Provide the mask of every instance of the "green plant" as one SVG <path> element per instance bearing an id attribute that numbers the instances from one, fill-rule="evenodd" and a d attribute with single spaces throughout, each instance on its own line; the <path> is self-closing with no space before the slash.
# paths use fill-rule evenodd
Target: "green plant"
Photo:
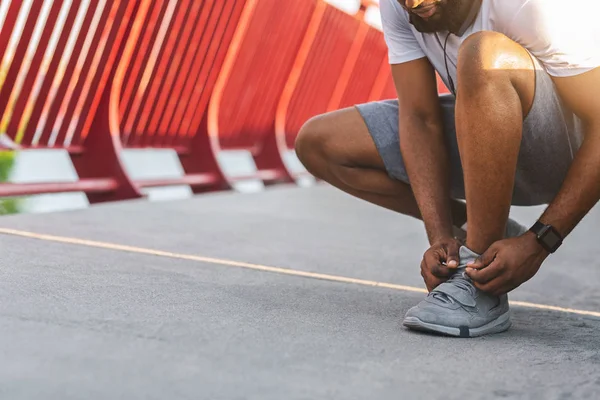
<path id="1" fill-rule="evenodd" d="M 14 164 L 14 152 L 6 151 L 0 151 L 0 182 L 4 182 L 8 181 L 10 172 Z M 19 212 L 19 199 L 15 198 L 0 198 L 0 215 L 14 214 Z"/>

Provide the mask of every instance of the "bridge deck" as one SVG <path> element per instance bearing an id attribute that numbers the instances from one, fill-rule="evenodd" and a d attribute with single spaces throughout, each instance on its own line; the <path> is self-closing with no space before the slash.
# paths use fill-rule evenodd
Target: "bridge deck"
<path id="1" fill-rule="evenodd" d="M 565 398 L 600 397 L 600 267 L 595 251 L 600 210 L 596 209 L 567 241 L 563 249 L 549 260 L 535 279 L 512 293 L 513 311 L 513 326 L 508 333 L 476 339 L 452 339 L 409 332 L 401 327 L 401 316 L 423 296 L 418 266 L 426 241 L 418 222 L 358 201 L 326 187 L 307 188 L 279 188 L 256 194 L 220 193 L 171 202 L 130 201 L 82 210 L 38 215 L 22 215 L 0 218 L 0 397 L 7 399 L 117 399 L 312 399 L 469 398 Z M 534 220 L 540 209 L 514 211 L 526 224 Z M 549 305 L 573 310 L 552 310 Z"/>

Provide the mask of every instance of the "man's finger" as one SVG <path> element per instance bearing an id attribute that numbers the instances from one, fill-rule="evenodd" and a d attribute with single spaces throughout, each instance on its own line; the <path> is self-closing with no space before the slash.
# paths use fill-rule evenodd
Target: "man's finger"
<path id="1" fill-rule="evenodd" d="M 480 269 L 485 268 L 493 262 L 496 257 L 497 253 L 496 247 L 492 246 L 476 259 L 474 262 L 467 264 L 468 268 Z"/>
<path id="2" fill-rule="evenodd" d="M 432 291 L 438 286 L 442 283 L 442 281 L 432 276 L 429 280 L 425 280 L 428 292 L 430 292 Z"/>
<path id="3" fill-rule="evenodd" d="M 436 284 L 433 282 L 439 278 L 434 277 L 431 272 L 429 268 L 426 264 L 425 259 L 423 259 L 421 263 L 421 275 L 426 285 L 428 291 L 431 292 L 435 286 L 434 285 Z"/>
<path id="4" fill-rule="evenodd" d="M 450 272 L 447 267 L 442 265 L 441 262 L 442 261 L 440 255 L 436 252 L 430 251 L 425 254 L 424 259 L 425 265 L 425 269 L 435 276 L 441 278 L 449 276 Z"/>
<path id="5" fill-rule="evenodd" d="M 425 283 L 428 291 L 430 292 L 443 282 L 444 281 L 432 275 L 429 271 L 425 270 L 422 271 L 422 276 Z"/>
<path id="6" fill-rule="evenodd" d="M 432 275 L 438 278 L 445 278 L 451 275 L 449 268 L 440 264 L 434 264 L 429 266 Z"/>
<path id="7" fill-rule="evenodd" d="M 454 241 L 452 241 L 448 246 L 446 250 L 447 250 L 447 258 L 446 263 L 449 268 L 453 268 L 454 269 L 458 267 L 459 263 L 459 246 L 458 242 Z"/>
<path id="8" fill-rule="evenodd" d="M 466 272 L 469 277 L 475 282 L 481 284 L 485 284 L 500 277 L 504 272 L 504 265 L 502 261 L 498 259 L 496 259 L 484 268 L 480 269 L 476 269 L 469 266 L 466 268 Z"/>

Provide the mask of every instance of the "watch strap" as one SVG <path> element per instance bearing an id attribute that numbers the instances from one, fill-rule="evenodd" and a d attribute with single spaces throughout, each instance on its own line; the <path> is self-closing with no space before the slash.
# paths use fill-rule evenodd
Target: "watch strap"
<path id="1" fill-rule="evenodd" d="M 539 220 L 535 222 L 529 230 L 537 235 L 539 235 L 542 231 L 542 229 L 546 226 Z"/>
<path id="2" fill-rule="evenodd" d="M 554 253 L 562 244 L 563 239 L 559 232 L 553 227 L 549 225 L 543 223 L 538 220 L 534 223 L 530 229 L 536 236 L 537 240 L 544 249 L 550 253 Z"/>

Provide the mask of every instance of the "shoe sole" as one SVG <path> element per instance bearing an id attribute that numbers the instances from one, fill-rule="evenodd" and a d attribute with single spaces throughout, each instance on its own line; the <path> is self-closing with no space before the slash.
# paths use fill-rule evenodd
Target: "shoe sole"
<path id="1" fill-rule="evenodd" d="M 455 337 L 468 338 L 503 332 L 509 329 L 511 325 L 510 312 L 508 311 L 492 321 L 480 327 L 474 328 L 470 328 L 465 326 L 457 327 L 451 327 L 424 322 L 416 317 L 406 317 L 403 323 L 403 325 L 411 329 L 428 332 L 439 333 Z"/>

